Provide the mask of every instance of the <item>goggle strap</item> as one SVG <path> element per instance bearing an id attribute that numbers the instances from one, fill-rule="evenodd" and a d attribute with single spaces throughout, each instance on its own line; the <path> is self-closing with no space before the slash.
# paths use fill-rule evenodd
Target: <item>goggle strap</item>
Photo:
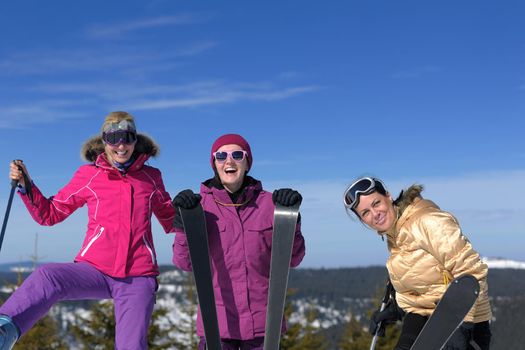
<path id="1" fill-rule="evenodd" d="M 376 183 L 380 183 L 384 187 L 384 186 L 380 180 L 369 177 L 358 179 L 358 180 L 351 184 L 345 192 L 343 200 L 344 200 L 345 207 L 352 209 L 354 208 L 360 195 L 365 195 L 370 193 L 376 189 Z M 365 180 L 369 181 L 369 185 L 364 189 L 355 189 L 355 187 Z M 351 199 L 350 203 L 349 204 L 348 199 Z"/>

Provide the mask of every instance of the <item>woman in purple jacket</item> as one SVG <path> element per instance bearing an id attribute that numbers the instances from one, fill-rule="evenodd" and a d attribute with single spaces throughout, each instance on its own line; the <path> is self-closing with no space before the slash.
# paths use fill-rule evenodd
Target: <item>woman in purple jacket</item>
<path id="1" fill-rule="evenodd" d="M 172 231 L 175 212 L 169 194 L 165 191 L 160 171 L 145 164 L 148 159 L 158 154 L 158 147 L 151 138 L 142 134 L 137 134 L 133 117 L 125 112 L 112 112 L 106 117 L 101 134 L 88 140 L 83 146 L 82 154 L 90 163 L 80 167 L 68 184 L 54 196 L 46 198 L 31 180 L 24 164 L 20 161 L 12 162 L 10 168 L 10 178 L 18 181 L 22 200 L 35 221 L 42 225 L 51 226 L 64 220 L 78 208 L 87 205 L 88 221 L 85 239 L 73 263 L 56 263 L 42 265 L 35 270 L 0 308 L 0 349 L 10 349 L 19 337 L 25 333 L 59 300 L 98 299 L 113 299 L 115 307 L 116 330 L 115 349 L 147 349 L 147 332 L 153 308 L 157 286 L 156 277 L 159 273 L 153 244 L 151 228 L 151 215 L 155 214 L 166 232 Z"/>
<path id="2" fill-rule="evenodd" d="M 173 206 L 190 209 L 201 203 L 205 212 L 213 277 L 213 283 L 222 348 L 226 350 L 242 349 L 247 350 L 263 349 L 268 292 L 274 207 L 276 203 L 287 206 L 294 205 L 302 200 L 301 194 L 291 189 L 280 189 L 270 193 L 263 190 L 261 182 L 247 175 L 252 165 L 252 154 L 249 144 L 242 136 L 235 134 L 227 134 L 218 138 L 214 143 L 211 150 L 211 165 L 216 175 L 201 184 L 200 195 L 188 190 L 181 191 L 173 200 Z M 183 270 L 191 271 L 191 264 L 186 239 L 179 216 L 175 219 L 176 235 L 173 247 L 174 254 L 173 259 L 174 264 Z M 291 261 L 292 268 L 298 266 L 305 254 L 304 240 L 298 223 L 296 228 Z M 204 332 L 200 312 L 197 321 L 197 332 L 201 339 L 198 349 L 205 350 Z"/>

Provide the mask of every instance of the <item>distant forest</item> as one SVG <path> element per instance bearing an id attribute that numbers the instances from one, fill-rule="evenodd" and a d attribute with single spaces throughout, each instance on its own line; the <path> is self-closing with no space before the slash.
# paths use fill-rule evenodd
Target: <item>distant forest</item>
<path id="1" fill-rule="evenodd" d="M 387 274 L 386 267 L 365 267 L 363 268 L 312 269 L 298 269 L 292 270 L 290 276 L 289 287 L 297 291 L 291 298 L 306 298 L 315 299 L 323 305 L 330 305 L 343 309 L 348 303 L 344 300 L 351 299 L 374 298 L 383 292 Z M 492 337 L 491 350 L 525 349 L 525 270 L 511 269 L 490 269 L 488 280 L 493 316 L 492 325 Z M 332 336 L 338 337 L 338 330 L 332 330 Z"/>
<path id="2" fill-rule="evenodd" d="M 385 267 L 375 267 L 349 268 L 311 269 L 301 268 L 291 270 L 289 283 L 289 287 L 292 292 L 289 300 L 298 302 L 303 300 L 338 310 L 343 314 L 350 312 L 354 315 L 359 315 L 363 326 L 368 324 L 368 317 L 374 302 L 378 300 L 384 289 L 387 273 Z M 525 284 L 525 270 L 511 269 L 490 269 L 489 274 L 489 292 L 493 313 L 491 350 L 525 349 Z M 337 342 L 343 335 L 345 324 L 338 323 L 323 331 L 324 336 L 330 343 L 328 348 L 332 349 L 337 348 Z M 10 272 L 0 272 L 0 285 L 9 283 L 16 283 L 18 277 L 16 273 Z M 173 270 L 174 266 L 161 266 L 161 272 Z"/>

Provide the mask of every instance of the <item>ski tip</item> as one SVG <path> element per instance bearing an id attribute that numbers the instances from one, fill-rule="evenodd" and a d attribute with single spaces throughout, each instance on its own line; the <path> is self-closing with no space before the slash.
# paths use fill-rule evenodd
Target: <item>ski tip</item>
<path id="1" fill-rule="evenodd" d="M 473 276 L 469 274 L 466 274 L 454 279 L 452 283 L 459 284 L 465 284 L 470 285 L 474 292 L 474 294 L 478 295 L 479 293 L 480 288 L 478 280 Z"/>

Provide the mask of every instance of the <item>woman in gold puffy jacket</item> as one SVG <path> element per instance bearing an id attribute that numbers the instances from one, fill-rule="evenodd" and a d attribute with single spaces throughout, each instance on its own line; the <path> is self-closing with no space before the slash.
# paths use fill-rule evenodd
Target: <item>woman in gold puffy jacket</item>
<path id="1" fill-rule="evenodd" d="M 489 304 L 487 278 L 488 268 L 463 234 L 456 217 L 440 209 L 437 205 L 421 196 L 422 186 L 414 185 L 403 191 L 395 201 L 381 180 L 371 177 L 362 177 L 350 185 L 344 193 L 344 204 L 347 211 L 356 215 L 361 222 L 387 239 L 390 256 L 386 264 L 391 282 L 395 290 L 395 297 L 384 309 L 372 315 L 370 331 L 374 334 L 380 321 L 382 326 L 379 333 L 384 332 L 384 324 L 403 318 L 403 325 L 400 337 L 395 349 L 400 350 L 409 349 L 444 293 L 448 284 L 452 279 L 468 273 L 478 279 L 480 286 L 480 293 L 474 305 L 465 318 L 462 324 L 445 345 L 445 350 L 489 349 L 491 309 Z"/>

